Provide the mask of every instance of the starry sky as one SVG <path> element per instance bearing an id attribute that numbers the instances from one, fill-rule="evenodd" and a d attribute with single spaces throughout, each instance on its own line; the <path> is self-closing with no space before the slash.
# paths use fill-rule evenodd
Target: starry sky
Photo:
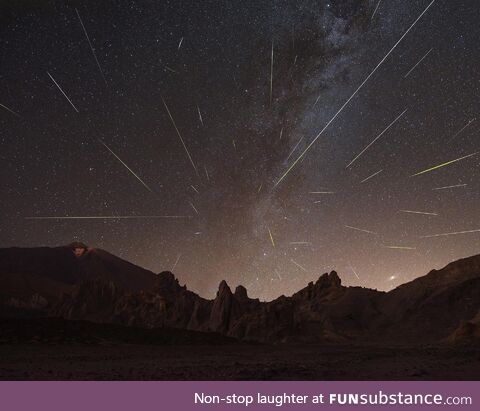
<path id="1" fill-rule="evenodd" d="M 478 0 L 337 0 L 155 1 L 151 0 L 59 1 L 0 2 L 0 246 L 58 246 L 77 240 L 106 250 L 153 271 L 173 270 L 183 284 L 206 297 L 213 297 L 222 278 L 232 286 L 245 284 L 251 296 L 268 300 L 298 290 L 323 273 L 335 268 L 345 284 L 388 290 L 451 261 L 478 253 L 480 246 L 480 150 L 478 133 L 480 8 Z"/>

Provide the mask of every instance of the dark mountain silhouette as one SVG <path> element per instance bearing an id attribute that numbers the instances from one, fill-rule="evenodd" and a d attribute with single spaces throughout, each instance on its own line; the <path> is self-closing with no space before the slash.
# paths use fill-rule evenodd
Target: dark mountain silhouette
<path id="1" fill-rule="evenodd" d="M 480 310 L 480 255 L 459 260 L 388 292 L 356 287 L 344 287 L 336 272 L 325 274 L 290 297 L 282 296 L 270 302 L 263 302 L 248 297 L 246 288 L 239 285 L 233 293 L 225 281 L 221 282 L 215 299 L 207 300 L 181 286 L 172 273 L 164 272 L 157 275 L 101 250 L 89 248 L 81 244 L 73 244 L 65 247 L 49 248 L 20 248 L 0 249 L 0 316 L 6 318 L 59 317 L 66 320 L 87 321 L 150 329 L 161 328 L 215 333 L 245 341 L 273 342 L 398 343 L 420 344 L 437 342 L 468 343 L 479 339 L 478 314 Z"/>

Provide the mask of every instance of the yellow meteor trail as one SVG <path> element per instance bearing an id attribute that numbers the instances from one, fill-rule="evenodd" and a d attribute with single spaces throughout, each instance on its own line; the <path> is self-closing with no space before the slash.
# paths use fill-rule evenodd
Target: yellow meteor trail
<path id="1" fill-rule="evenodd" d="M 425 215 L 438 216 L 438 214 L 437 213 L 429 212 L 416 211 L 408 210 L 398 210 L 403 213 L 418 214 Z"/>
<path id="2" fill-rule="evenodd" d="M 371 234 L 376 235 L 377 235 L 377 233 L 372 231 L 367 230 L 355 227 L 347 225 L 345 225 L 345 227 L 350 229 L 362 232 Z"/>
<path id="3" fill-rule="evenodd" d="M 379 68 L 398 45 L 433 4 L 437 0 L 432 0 L 412 24 L 382 59 L 368 76 L 364 80 L 347 100 L 340 108 L 335 114 L 326 124 L 323 128 L 305 149 L 300 155 L 291 165 L 275 184 L 275 188 L 282 181 L 303 157 L 314 144 L 317 140 L 324 132 L 335 119 L 343 110 L 350 102 L 358 92 Z"/>
<path id="4" fill-rule="evenodd" d="M 476 152 L 447 162 L 441 164 L 416 173 L 410 176 L 411 177 L 416 176 L 430 172 L 437 169 L 451 164 L 462 160 L 476 155 L 480 152 Z"/>
<path id="5" fill-rule="evenodd" d="M 129 172 L 134 176 L 151 192 L 153 192 L 149 186 L 135 173 L 128 167 L 128 165 L 121 160 L 106 144 L 101 141 L 100 142 L 101 144 L 105 146 L 110 153 L 114 155 Z"/>
<path id="6" fill-rule="evenodd" d="M 162 101 L 165 107 L 171 121 L 182 144 L 185 151 L 187 155 L 189 160 L 191 163 L 197 175 L 198 177 L 199 175 L 196 165 L 195 165 L 191 156 L 181 135 L 174 120 L 168 107 L 164 99 L 162 97 Z"/>
<path id="7" fill-rule="evenodd" d="M 273 247 L 275 248 L 275 243 L 270 229 L 267 226 L 267 229 L 269 233 L 270 239 Z"/>
<path id="8" fill-rule="evenodd" d="M 430 235 L 422 236 L 419 238 L 430 238 L 437 237 L 454 235 L 465 234 L 469 233 L 480 232 L 480 229 L 475 229 L 471 230 L 459 231 L 455 232 L 445 233 Z"/>

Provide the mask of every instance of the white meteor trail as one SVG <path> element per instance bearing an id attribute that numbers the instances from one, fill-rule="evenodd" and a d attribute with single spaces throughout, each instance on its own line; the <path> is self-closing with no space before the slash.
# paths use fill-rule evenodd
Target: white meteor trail
<path id="1" fill-rule="evenodd" d="M 384 170 L 380 170 L 371 175 L 366 178 L 359 183 L 364 183 L 377 175 L 379 174 Z"/>
<path id="2" fill-rule="evenodd" d="M 65 93 L 59 85 L 47 70 L 48 77 L 49 76 L 56 86 L 61 92 L 66 99 L 67 99 L 70 104 L 74 109 L 78 114 L 79 112 L 79 111 L 75 106 L 70 99 Z"/>
<path id="3" fill-rule="evenodd" d="M 288 160 L 292 155 L 303 139 L 304 138 L 303 135 L 294 147 L 288 156 L 286 160 L 287 162 Z"/>
<path id="4" fill-rule="evenodd" d="M 181 255 L 180 253 L 177 257 L 177 258 L 171 270 L 173 273 L 173 271 L 177 265 L 180 259 Z"/>
<path id="5" fill-rule="evenodd" d="M 12 110 L 8 107 L 0 103 L 0 106 L 11 113 L 12 114 L 18 117 L 20 117 L 20 115 L 14 111 Z"/>
<path id="6" fill-rule="evenodd" d="M 189 203 L 190 205 L 198 216 L 199 212 L 196 207 L 195 207 L 193 203 L 189 202 L 191 203 Z"/>
<path id="7" fill-rule="evenodd" d="M 313 191 L 309 192 L 309 194 L 333 194 L 336 192 L 330 191 Z"/>
<path id="8" fill-rule="evenodd" d="M 456 184 L 458 185 L 453 185 L 440 187 L 436 188 L 432 188 L 432 190 L 442 190 L 446 189 L 462 187 L 466 187 L 468 185 L 466 184 Z"/>
<path id="9" fill-rule="evenodd" d="M 131 174 L 146 188 L 151 192 L 153 192 L 153 190 L 129 167 L 126 163 L 122 161 L 118 155 L 113 152 L 104 142 L 100 141 L 100 142 L 111 154 L 115 156 L 115 157 Z"/>
<path id="10" fill-rule="evenodd" d="M 273 74 L 274 56 L 274 44 L 272 39 L 271 54 L 270 75 L 270 105 L 272 104 L 273 88 Z"/>
<path id="11" fill-rule="evenodd" d="M 410 73 L 424 60 L 433 49 L 434 48 L 431 48 L 414 66 L 405 74 L 404 78 L 407 78 Z"/>
<path id="12" fill-rule="evenodd" d="M 473 119 L 469 120 L 467 124 L 463 126 L 460 130 L 456 132 L 453 136 L 448 142 L 450 142 L 454 139 L 467 128 L 470 124 L 476 120 L 476 118 L 471 118 Z"/>
<path id="13" fill-rule="evenodd" d="M 350 265 L 349 267 L 357 278 L 358 279 L 360 280 L 360 278 L 352 266 Z"/>
<path id="14" fill-rule="evenodd" d="M 107 82 L 102 69 L 94 49 L 87 32 L 80 15 L 77 9 L 75 9 L 77 15 L 83 30 L 86 38 L 90 47 L 90 48 L 95 60 L 100 73 L 106 85 L 108 83 Z"/>
<path id="15" fill-rule="evenodd" d="M 427 11 L 433 4 L 437 0 L 432 0 L 428 5 L 411 25 L 400 38 L 393 46 L 372 71 L 364 80 L 334 115 L 300 155 L 291 165 L 275 184 L 276 187 L 289 173 L 303 157 L 335 119 L 343 110 L 350 102 L 353 98 L 379 68 L 398 45 L 411 30 Z"/>
<path id="16" fill-rule="evenodd" d="M 25 219 L 34 220 L 65 220 L 88 219 L 99 219 L 103 220 L 110 219 L 176 219 L 191 218 L 190 216 L 172 215 L 147 215 L 143 216 L 141 215 L 129 216 L 125 216 L 119 215 L 117 216 L 41 216 L 25 217 Z"/>
<path id="17" fill-rule="evenodd" d="M 179 50 L 183 42 L 183 39 L 185 38 L 182 37 L 179 42 L 177 50 Z"/>
<path id="18" fill-rule="evenodd" d="M 164 99 L 162 97 L 162 101 L 165 107 L 171 121 L 173 125 L 180 140 L 189 160 L 193 167 L 197 175 L 199 177 L 199 173 L 195 164 L 194 163 L 192 158 L 180 133 L 175 122 L 167 105 Z"/>
<path id="19" fill-rule="evenodd" d="M 381 2 L 381 0 L 379 0 L 375 8 L 373 13 L 372 14 L 371 19 L 372 21 L 378 9 Z"/>
<path id="20" fill-rule="evenodd" d="M 415 247 L 399 246 L 382 246 L 385 248 L 391 249 L 408 250 L 413 250 L 417 249 Z"/>
<path id="21" fill-rule="evenodd" d="M 345 167 L 347 168 L 351 166 L 367 149 L 371 146 L 387 131 L 404 115 L 407 110 L 406 108 L 402 113 L 395 118 L 381 133 L 377 135 L 377 137 L 371 142 Z"/>
<path id="22" fill-rule="evenodd" d="M 413 214 L 427 215 L 434 216 L 438 216 L 438 214 L 433 212 L 424 212 L 420 211 L 406 210 L 399 210 L 399 212 Z"/>
<path id="23" fill-rule="evenodd" d="M 345 227 L 354 230 L 370 234 L 377 235 L 377 233 L 375 232 L 364 229 L 358 228 L 353 226 L 345 225 Z"/>
<path id="24" fill-rule="evenodd" d="M 200 109 L 198 105 L 197 104 L 197 109 L 199 117 L 200 123 L 201 121 L 202 126 L 204 126 L 202 115 Z"/>
<path id="25" fill-rule="evenodd" d="M 191 185 L 190 186 L 198 195 L 199 193 L 199 192 L 195 186 Z"/>
<path id="26" fill-rule="evenodd" d="M 474 230 L 469 230 L 453 232 L 436 234 L 430 235 L 421 236 L 420 238 L 431 238 L 436 237 L 447 236 L 463 234 L 471 233 L 480 232 L 480 229 L 472 229 Z"/>
<path id="27" fill-rule="evenodd" d="M 302 270 L 306 272 L 308 271 L 302 266 L 294 260 L 292 259 L 290 259 L 291 262 Z"/>

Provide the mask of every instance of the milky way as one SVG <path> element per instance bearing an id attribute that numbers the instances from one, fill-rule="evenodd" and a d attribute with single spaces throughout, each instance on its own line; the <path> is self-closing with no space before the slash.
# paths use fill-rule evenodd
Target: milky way
<path id="1" fill-rule="evenodd" d="M 173 269 L 183 284 L 207 297 L 212 297 L 223 278 L 231 285 L 244 284 L 252 296 L 268 299 L 294 292 L 326 271 L 337 269 L 344 283 L 387 290 L 456 259 L 480 252 L 480 150 L 478 133 L 480 6 L 477 0 L 263 1 L 222 2 L 134 1 L 75 2 L 29 1 L 0 6 L 0 135 L 2 171 L 0 181 L 0 246 L 57 246 L 79 239 L 157 272 Z"/>

